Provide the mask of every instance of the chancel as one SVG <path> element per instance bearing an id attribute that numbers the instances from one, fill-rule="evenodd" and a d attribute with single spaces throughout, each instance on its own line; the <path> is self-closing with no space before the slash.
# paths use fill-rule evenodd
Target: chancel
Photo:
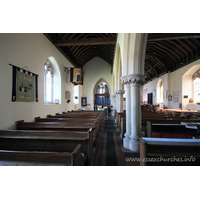
<path id="1" fill-rule="evenodd" d="M 0 33 L 0 40 L 1 63 L 0 70 L 0 97 L 1 101 L 0 108 L 1 112 L 0 121 L 0 166 L 62 166 L 144 166 L 153 165 L 172 166 L 176 165 L 181 166 L 200 166 L 200 135 L 199 131 L 200 115 L 200 33 L 43 33 Z M 20 68 L 27 67 L 31 73 L 18 71 L 13 66 Z M 185 159 L 184 162 L 179 162 L 175 159 L 171 163 L 170 158 Z M 192 125 L 197 128 L 188 127 Z M 192 155 L 194 159 L 189 159 Z M 158 161 L 160 157 L 164 159 Z"/>

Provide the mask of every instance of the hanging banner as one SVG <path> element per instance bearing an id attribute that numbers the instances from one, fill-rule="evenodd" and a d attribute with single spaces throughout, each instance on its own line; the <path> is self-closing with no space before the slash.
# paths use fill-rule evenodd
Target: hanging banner
<path id="1" fill-rule="evenodd" d="M 87 97 L 81 97 L 81 106 L 87 106 Z"/>
<path id="2" fill-rule="evenodd" d="M 84 74 L 81 69 L 82 68 L 70 68 L 70 82 L 71 82 L 75 85 L 83 85 L 83 78 Z"/>
<path id="3" fill-rule="evenodd" d="M 21 68 L 11 64 L 8 65 L 11 65 L 13 69 L 12 80 L 12 96 L 11 101 L 16 102 L 14 101 L 29 102 L 33 102 L 36 100 L 37 103 L 38 101 L 38 75 L 29 71 L 27 71 Z"/>
<path id="4" fill-rule="evenodd" d="M 12 66 L 13 70 L 11 71 L 13 71 L 12 78 L 12 96 L 11 101 L 15 102 L 16 100 L 16 86 L 17 74 L 16 76 L 17 72 L 17 68 L 14 66 Z"/>
<path id="5" fill-rule="evenodd" d="M 34 93 L 35 77 L 33 76 L 20 71 L 17 71 L 17 101 L 29 102 L 33 102 L 34 100 Z"/>

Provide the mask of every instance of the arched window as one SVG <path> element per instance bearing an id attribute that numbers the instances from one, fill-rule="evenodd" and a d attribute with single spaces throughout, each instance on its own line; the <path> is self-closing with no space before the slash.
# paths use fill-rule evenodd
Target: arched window
<path id="1" fill-rule="evenodd" d="M 97 87 L 96 92 L 96 94 L 109 94 L 109 91 L 106 83 L 102 81 Z"/>
<path id="2" fill-rule="evenodd" d="M 99 105 L 104 106 L 108 106 L 110 103 L 110 99 L 109 90 L 107 85 L 106 82 L 102 81 L 101 81 L 97 87 L 96 89 L 95 96 L 95 103 L 93 103 Z"/>
<path id="3" fill-rule="evenodd" d="M 193 95 L 194 103 L 200 102 L 200 69 L 199 69 L 193 74 L 192 79 L 193 77 Z"/>
<path id="4" fill-rule="evenodd" d="M 76 85 L 74 86 L 73 87 L 73 103 L 75 104 L 79 104 L 79 87 L 80 86 Z"/>
<path id="5" fill-rule="evenodd" d="M 161 79 L 159 79 L 157 86 L 157 103 L 163 103 L 163 99 L 164 85 Z"/>
<path id="6" fill-rule="evenodd" d="M 44 103 L 47 104 L 52 104 L 54 103 L 53 98 L 53 75 L 54 77 L 53 69 L 49 60 L 47 60 L 44 65 Z"/>

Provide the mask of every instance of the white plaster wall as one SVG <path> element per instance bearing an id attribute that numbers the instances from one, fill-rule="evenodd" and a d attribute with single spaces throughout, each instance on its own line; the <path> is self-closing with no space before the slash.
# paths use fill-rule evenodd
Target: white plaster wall
<path id="1" fill-rule="evenodd" d="M 69 81 L 69 75 L 64 71 L 64 67 L 73 67 L 68 61 L 52 44 L 43 34 L 14 34 L 0 34 L 0 101 L 0 129 L 15 129 L 15 121 L 20 120 L 33 121 L 35 117 L 40 116 L 45 118 L 47 114 L 52 114 L 73 109 L 72 98 L 69 104 L 66 103 L 64 91 L 68 90 L 72 92 L 72 85 Z M 38 80 L 38 90 L 39 102 L 11 102 L 12 86 L 12 68 L 8 63 L 21 67 L 27 66 L 30 71 L 34 73 L 39 75 Z M 60 69 L 61 77 L 61 105 L 44 105 L 44 64 L 46 60 L 50 56 L 54 57 Z"/>
<path id="2" fill-rule="evenodd" d="M 95 57 L 84 65 L 83 68 L 85 75 L 84 83 L 82 93 L 83 96 L 87 97 L 87 103 L 92 105 L 87 107 L 89 110 L 93 110 L 94 102 L 94 96 L 93 92 L 95 84 L 102 78 L 103 79 L 106 81 L 109 87 L 109 93 L 112 94 L 112 80 L 111 67 L 107 62 L 102 59 L 98 57 Z"/>
<path id="3" fill-rule="evenodd" d="M 164 100 L 164 103 L 162 103 L 170 109 L 178 109 L 179 107 L 179 103 L 182 103 L 182 107 L 185 108 L 187 108 L 187 101 L 183 99 L 183 94 L 184 96 L 187 92 L 190 96 L 192 93 L 191 89 L 192 85 L 190 77 L 192 76 L 194 72 L 200 68 L 200 60 L 198 60 L 196 61 L 191 63 L 182 68 L 171 73 L 166 74 L 144 85 L 143 87 L 147 87 L 147 93 L 151 93 L 155 88 L 156 90 L 158 80 L 161 78 L 164 84 L 164 91 L 166 88 L 167 92 L 167 97 L 170 93 L 173 97 L 173 91 L 178 91 L 179 93 L 179 101 L 178 103 L 174 103 L 172 97 L 172 101 Z M 154 97 L 153 100 L 153 104 L 156 104 L 156 97 Z"/>

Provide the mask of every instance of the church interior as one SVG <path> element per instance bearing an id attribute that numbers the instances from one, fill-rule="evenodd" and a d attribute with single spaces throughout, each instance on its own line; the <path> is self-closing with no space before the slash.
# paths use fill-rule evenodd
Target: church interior
<path id="1" fill-rule="evenodd" d="M 165 5 L 155 1 L 147 2 L 141 1 L 135 2 L 116 2 L 102 1 L 97 3 L 85 1 L 64 2 L 60 0 L 56 2 L 32 2 L 20 10 L 18 2 L 5 2 L 6 6 L 2 5 L 1 15 L 0 40 L 0 157 L 1 196 L 5 199 L 64 199 L 68 198 L 73 199 L 126 199 L 130 198 L 145 199 L 195 199 L 198 195 L 198 172 L 200 161 L 200 35 L 197 22 L 198 6 L 182 2 L 180 7 L 180 3 L 168 1 Z"/>
<path id="2" fill-rule="evenodd" d="M 0 37 L 1 47 L 1 102 L 7 102 L 0 105 L 2 114 L 0 118 L 1 135 L 2 165 L 75 165 L 110 166 L 139 166 L 143 165 L 180 166 L 198 166 L 200 157 L 199 148 L 200 136 L 198 123 L 200 119 L 200 34 L 196 33 L 77 33 L 1 33 Z M 70 160 L 65 163 L 61 158 L 53 160 L 43 155 L 34 154 L 36 150 L 38 154 L 45 151 L 45 155 L 62 152 L 69 153 Z M 91 128 L 93 137 L 89 141 L 75 135 L 86 131 L 83 138 L 89 138 L 90 133 L 86 132 Z M 73 161 L 73 151 L 77 152 L 77 160 Z M 62 138 L 68 133 L 67 139 Z M 66 143 L 67 148 L 62 147 Z M 38 140 L 34 139 L 37 134 Z M 53 143 L 52 147 L 49 143 Z"/>

